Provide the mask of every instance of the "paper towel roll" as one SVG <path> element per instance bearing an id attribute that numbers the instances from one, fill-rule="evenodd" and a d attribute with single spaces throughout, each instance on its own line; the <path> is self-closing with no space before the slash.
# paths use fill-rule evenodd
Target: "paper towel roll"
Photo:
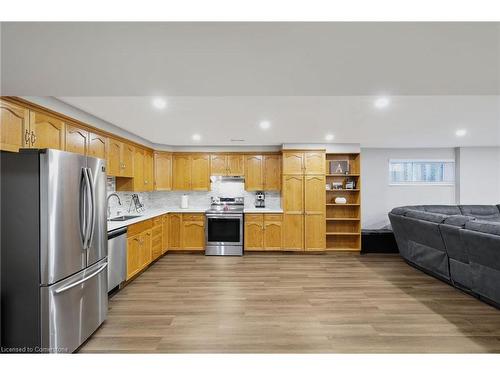
<path id="1" fill-rule="evenodd" d="M 185 194 L 183 196 L 182 194 L 181 201 L 181 208 L 186 209 L 184 208 L 188 208 L 188 196 L 189 195 Z"/>

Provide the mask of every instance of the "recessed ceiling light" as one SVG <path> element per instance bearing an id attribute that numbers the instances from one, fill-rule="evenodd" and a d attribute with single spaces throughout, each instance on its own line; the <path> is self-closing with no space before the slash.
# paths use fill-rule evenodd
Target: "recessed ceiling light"
<path id="1" fill-rule="evenodd" d="M 261 128 L 262 129 L 269 129 L 271 125 L 270 121 L 264 120 L 265 121 L 261 121 L 259 125 Z"/>
<path id="2" fill-rule="evenodd" d="M 152 103 L 155 108 L 159 109 L 163 109 L 166 107 L 167 103 L 165 99 L 158 97 L 157 97 L 153 99 Z"/>
<path id="3" fill-rule="evenodd" d="M 325 140 L 328 141 L 332 141 L 334 139 L 334 135 L 332 134 L 328 134 L 325 136 Z"/>
<path id="4" fill-rule="evenodd" d="M 375 108 L 380 109 L 382 109 L 388 107 L 390 103 L 390 98 L 385 96 L 381 96 L 383 97 L 378 97 L 374 102 L 374 104 Z"/>
<path id="5" fill-rule="evenodd" d="M 463 129 L 460 129 L 455 132 L 456 136 L 461 137 L 465 136 L 467 134 L 467 130 Z"/>
<path id="6" fill-rule="evenodd" d="M 201 140 L 201 135 L 199 134 L 194 134 L 193 133 L 192 138 L 194 141 L 198 141 Z"/>

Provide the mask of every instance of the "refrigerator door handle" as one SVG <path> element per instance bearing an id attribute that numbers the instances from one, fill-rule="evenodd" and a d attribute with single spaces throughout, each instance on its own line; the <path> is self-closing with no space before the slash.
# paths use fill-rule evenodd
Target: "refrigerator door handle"
<path id="1" fill-rule="evenodd" d="M 89 180 L 89 188 L 91 196 L 91 205 L 92 207 L 91 214 L 90 235 L 89 233 L 88 243 L 87 247 L 90 247 L 94 235 L 95 223 L 96 215 L 95 188 L 91 170 L 90 168 L 87 168 L 87 173 Z"/>
<path id="2" fill-rule="evenodd" d="M 80 183 L 80 202 L 79 206 L 80 222 L 80 230 L 82 246 L 85 250 L 86 246 L 86 242 L 87 222 L 86 218 L 87 216 L 87 201 L 86 197 L 87 193 L 87 181 L 85 168 L 82 168 Z"/>
<path id="3" fill-rule="evenodd" d="M 99 274 L 103 269 L 107 267 L 107 262 L 101 266 L 98 270 L 91 274 L 76 282 L 58 289 L 54 291 L 57 294 L 61 293 L 72 288 L 81 284 Z"/>
<path id="4" fill-rule="evenodd" d="M 86 190 L 86 209 L 85 207 L 86 219 L 85 231 L 84 242 L 84 248 L 87 249 L 90 244 L 90 239 L 89 241 L 90 235 L 92 215 L 92 197 L 91 186 L 88 172 L 86 167 L 84 169 L 84 174 L 86 187 L 85 192 Z"/>

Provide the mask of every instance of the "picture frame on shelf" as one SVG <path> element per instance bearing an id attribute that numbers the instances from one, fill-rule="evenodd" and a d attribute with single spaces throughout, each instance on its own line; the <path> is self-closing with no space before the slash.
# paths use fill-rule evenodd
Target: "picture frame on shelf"
<path id="1" fill-rule="evenodd" d="M 333 175 L 336 174 L 349 174 L 349 160 L 331 160 L 330 162 L 329 169 L 329 173 Z"/>

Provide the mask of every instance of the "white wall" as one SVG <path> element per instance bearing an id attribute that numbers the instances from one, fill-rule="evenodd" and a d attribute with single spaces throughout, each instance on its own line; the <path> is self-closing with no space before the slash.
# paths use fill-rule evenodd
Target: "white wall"
<path id="1" fill-rule="evenodd" d="M 421 158 L 426 159 L 455 159 L 455 150 L 451 148 L 402 149 L 369 148 L 361 148 L 362 196 L 362 228 L 366 229 L 383 227 L 389 223 L 387 214 L 393 208 L 398 206 L 418 204 L 455 204 L 455 186 L 389 186 L 389 159 Z"/>
<path id="2" fill-rule="evenodd" d="M 462 147 L 457 150 L 457 162 L 459 166 L 459 172 L 457 178 L 458 183 L 457 188 L 457 200 L 462 204 L 500 204 L 500 147 Z"/>

